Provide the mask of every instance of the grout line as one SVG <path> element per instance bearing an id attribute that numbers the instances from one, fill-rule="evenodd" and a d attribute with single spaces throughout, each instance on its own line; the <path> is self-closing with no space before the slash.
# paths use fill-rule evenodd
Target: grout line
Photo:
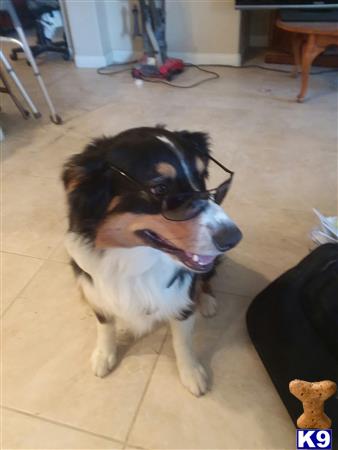
<path id="1" fill-rule="evenodd" d="M 152 449 L 147 449 L 149 448 L 139 446 L 139 445 L 128 443 L 128 445 L 122 449 L 125 450 L 133 450 L 131 449 L 140 450 L 154 450 Z"/>
<path id="2" fill-rule="evenodd" d="M 25 257 L 34 259 L 36 260 L 45 261 L 48 259 L 46 258 L 42 258 L 29 255 L 17 253 L 18 252 L 7 251 L 5 250 L 1 250 L 2 253 L 13 255 Z"/>
<path id="3" fill-rule="evenodd" d="M 49 255 L 48 257 L 37 257 L 26 254 L 23 254 L 11 251 L 3 250 L 0 251 L 0 253 L 19 256 L 21 257 L 25 257 L 37 260 L 44 262 L 50 261 L 59 263 L 64 264 L 69 264 L 69 261 L 63 261 L 60 259 L 54 259 L 53 253 L 59 246 L 63 241 L 59 241 L 58 243 Z"/>
<path id="4" fill-rule="evenodd" d="M 12 300 L 6 308 L 2 311 L 0 319 L 2 325 L 2 322 L 6 314 L 15 302 L 16 300 L 20 298 L 22 293 L 26 288 L 35 278 L 39 273 L 40 271 L 49 260 L 48 259 L 44 259 L 43 258 L 42 263 L 38 269 L 33 275 L 27 282 L 19 292 Z M 21 256 L 25 256 L 23 255 L 18 255 Z M 36 258 L 34 259 L 38 259 L 40 258 Z"/>
<path id="5" fill-rule="evenodd" d="M 143 392 L 132 419 L 124 442 L 123 450 L 127 449 L 129 444 L 128 442 L 131 432 L 136 421 L 137 417 L 142 405 L 147 392 L 154 373 L 156 367 L 159 359 L 161 355 L 164 345 L 169 333 L 168 327 L 164 337 L 159 350 L 153 366 L 148 380 L 146 384 Z"/>
<path id="6" fill-rule="evenodd" d="M 33 414 L 14 408 L 2 405 L 1 407 L 6 410 L 18 413 L 19 414 L 35 419 L 55 425 L 73 430 L 80 432 L 100 438 L 108 440 L 108 441 L 123 445 L 123 442 L 117 439 L 104 435 L 80 428 L 64 423 L 56 421 L 55 420 L 46 418 L 42 416 L 37 416 Z"/>

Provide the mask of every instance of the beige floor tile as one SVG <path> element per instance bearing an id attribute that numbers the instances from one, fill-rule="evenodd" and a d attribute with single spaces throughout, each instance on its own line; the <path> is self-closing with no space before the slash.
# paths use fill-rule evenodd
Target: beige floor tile
<path id="1" fill-rule="evenodd" d="M 272 207 L 305 211 L 311 211 L 313 207 L 333 216 L 337 209 L 338 201 L 337 176 L 337 151 L 320 152 L 316 143 L 301 149 L 284 147 L 282 143 L 273 147 L 266 147 L 263 143 L 257 147 L 247 148 L 238 154 L 233 164 L 236 172 L 236 181 L 233 191 L 233 196 L 239 201 L 245 201 L 258 206 L 268 208 Z"/>
<path id="2" fill-rule="evenodd" d="M 73 131 L 79 133 L 81 132 L 89 138 L 105 135 L 107 136 L 116 134 L 129 127 L 138 126 L 145 126 L 157 124 L 157 118 L 152 113 L 147 104 L 132 102 L 121 103 L 117 109 L 115 104 L 112 102 L 107 104 L 70 121 L 67 126 Z M 132 122 L 130 119 L 132 116 Z"/>
<path id="3" fill-rule="evenodd" d="M 51 260 L 59 262 L 68 263 L 69 263 L 70 259 L 70 258 L 67 252 L 66 251 L 64 243 L 64 239 L 63 237 L 61 241 L 59 244 L 51 254 L 49 258 Z"/>
<path id="4" fill-rule="evenodd" d="M 241 249 L 233 250 L 224 260 L 217 269 L 216 275 L 212 280 L 211 284 L 217 293 L 217 298 L 220 299 L 223 292 L 248 296 L 252 298 L 265 288 L 268 284 L 285 271 L 292 267 L 299 262 L 300 258 L 296 258 L 289 253 L 280 251 L 276 252 L 268 248 L 247 245 L 244 241 L 241 245 Z"/>
<path id="5" fill-rule="evenodd" d="M 243 203 L 239 203 L 233 198 L 231 192 L 229 202 L 224 204 L 225 210 L 240 228 L 243 234 L 243 239 L 235 249 L 227 253 L 217 270 L 216 275 L 212 281 L 213 286 L 217 290 L 239 294 L 253 297 L 271 281 L 296 264 L 308 253 L 312 245 L 309 234 L 312 229 L 318 223 L 312 212 L 305 212 L 289 210 L 267 209 Z"/>
<path id="6" fill-rule="evenodd" d="M 2 143 L 2 150 L 6 153 L 1 157 L 6 157 L 13 146 L 10 145 L 11 140 L 21 139 L 24 145 L 33 144 L 39 146 L 50 141 L 63 134 L 65 130 L 62 126 L 57 126 L 51 123 L 48 115 L 44 116 L 37 120 L 35 119 L 24 120 L 19 114 L 17 110 L 7 95 L 3 100 L 2 108 L 5 113 L 1 113 L 1 122 L 5 135 L 5 139 Z M 14 147 L 13 150 L 17 150 Z"/>
<path id="7" fill-rule="evenodd" d="M 90 311 L 80 300 L 61 241 L 66 227 L 63 189 L 57 180 L 63 160 L 80 149 L 89 137 L 117 133 L 129 127 L 164 123 L 171 129 L 203 130 L 211 134 L 213 154 L 236 173 L 232 190 L 224 208 L 243 230 L 245 240 L 228 255 L 213 282 L 222 312 L 214 319 L 199 322 L 196 339 L 200 357 L 213 374 L 213 389 L 205 398 L 195 399 L 180 386 L 169 339 L 166 343 L 130 438 L 130 446 L 150 448 L 212 448 L 279 449 L 294 448 L 294 429 L 245 332 L 244 314 L 250 300 L 274 278 L 298 262 L 309 250 L 308 234 L 314 224 L 311 208 L 316 207 L 328 215 L 337 211 L 337 88 L 336 73 L 310 77 L 309 101 L 299 105 L 295 100 L 300 83 L 285 74 L 247 69 L 242 70 L 217 68 L 221 78 L 193 89 L 173 89 L 163 85 L 145 84 L 139 90 L 128 73 L 108 77 L 97 75 L 94 69 L 80 70 L 58 58 L 40 59 L 40 68 L 56 108 L 66 122 L 61 127 L 50 124 L 48 111 L 28 66 L 23 61 L 15 63 L 43 115 L 39 120 L 22 120 L 7 95 L 2 105 L 1 120 L 7 138 L 1 146 L 3 164 L 2 185 L 5 191 L 4 226 L 4 249 L 10 252 L 48 259 L 21 295 L 19 285 L 23 287 L 28 274 L 39 268 L 29 264 L 26 256 L 11 257 L 10 272 L 18 271 L 17 283 L 10 284 L 9 299 L 20 294 L 5 315 L 5 359 L 6 405 L 89 431 L 122 440 L 126 435 L 157 356 L 165 330 L 160 330 L 130 347 L 116 371 L 103 380 L 96 379 L 90 372 L 89 357 L 94 343 L 95 323 Z M 89 435 L 28 417 L 11 413 L 9 429 L 23 431 L 28 439 L 18 441 L 18 436 L 9 435 L 8 444 L 15 448 L 47 448 L 48 436 L 54 436 L 60 448 L 97 448 L 105 448 L 105 441 L 85 440 Z M 176 81 L 183 84 L 195 81 L 196 69 L 190 69 Z M 216 172 L 211 171 L 212 181 L 217 181 Z"/>
<path id="8" fill-rule="evenodd" d="M 255 98 L 255 105 L 251 105 L 250 98 L 247 108 L 249 112 L 243 118 L 241 133 L 238 137 L 239 151 L 243 151 L 246 147 L 256 149 L 260 146 L 266 148 L 284 146 L 284 154 L 288 155 L 289 150 L 304 150 L 308 147 L 313 148 L 314 142 L 318 151 L 336 151 L 337 135 L 336 125 L 337 115 L 337 92 L 333 95 L 328 95 L 324 105 L 316 103 L 316 108 L 313 107 L 313 103 L 309 102 L 302 105 L 295 102 L 281 101 L 269 96 L 267 97 L 259 91 L 260 95 Z M 253 83 L 250 83 L 249 90 L 254 90 L 258 83 L 257 72 L 252 78 Z M 243 101 L 243 96 L 235 92 L 232 100 L 235 104 Z M 282 84 L 279 76 L 274 85 Z M 320 126 L 313 125 L 320 122 Z"/>
<path id="9" fill-rule="evenodd" d="M 44 450 L 53 449 L 117 449 L 122 448 L 122 444 L 100 437 L 99 437 L 58 424 L 46 421 L 39 418 L 20 413 L 12 410 L 2 409 L 2 427 L 3 433 L 2 437 L 1 448 L 5 450 L 24 449 Z"/>
<path id="10" fill-rule="evenodd" d="M 124 440 L 149 377 L 165 334 L 163 328 L 128 347 L 123 344 L 119 353 L 125 355 L 114 372 L 102 380 L 92 374 L 89 361 L 95 342 L 95 321 L 88 307 L 81 301 L 70 266 L 48 260 L 44 265 L 34 279 L 22 293 L 22 298 L 18 298 L 5 315 L 4 328 L 5 341 L 3 362 L 4 366 L 4 405 L 11 407 L 119 440 Z"/>
<path id="11" fill-rule="evenodd" d="M 212 375 L 211 391 L 201 398 L 195 398 L 181 386 L 177 374 L 170 337 L 168 339 L 157 365 L 130 437 L 129 442 L 149 448 L 164 449 L 260 449 L 264 448 L 275 449 L 290 448 L 294 445 L 295 431 L 291 421 L 248 337 L 245 324 L 245 312 L 250 300 L 244 297 L 228 295 L 218 315 L 212 319 L 202 319 L 198 322 L 196 332 L 196 348 L 201 360 Z"/>
<path id="12" fill-rule="evenodd" d="M 75 102 L 70 99 L 68 100 L 67 105 L 64 105 L 61 100 L 55 98 L 55 95 L 49 87 L 47 86 L 55 108 L 62 120 L 62 124 L 57 125 L 51 122 L 49 109 L 44 99 L 38 86 L 34 84 L 33 87 L 28 90 L 29 94 L 42 116 L 37 119 L 31 117 L 27 120 L 23 119 L 19 112 L 13 104 L 8 96 L 5 97 L 2 103 L 5 113 L 1 114 L 3 120 L 1 120 L 4 130 L 6 136 L 10 136 L 15 135 L 33 141 L 33 136 L 36 132 L 46 126 L 50 133 L 64 133 L 65 129 L 65 125 L 69 120 L 86 112 L 86 109 L 79 107 L 79 102 Z M 15 122 L 20 124 L 19 128 L 14 126 Z M 60 83 L 58 88 L 62 90 L 62 83 Z"/>
<path id="13" fill-rule="evenodd" d="M 5 253 L 1 252 L 1 264 L 2 270 L 1 277 L 2 291 L 1 289 L 2 297 L 2 312 L 6 309 L 34 275 L 42 265 L 43 261 L 38 259 L 14 254 Z"/>
<path id="14" fill-rule="evenodd" d="M 66 229 L 66 212 L 64 206 L 64 198 L 63 189 L 59 180 L 47 179 L 25 175 L 10 174 L 3 178 L 3 205 L 2 209 L 3 223 L 2 231 L 3 235 L 3 250 L 10 252 L 41 258 L 46 258 L 60 241 Z"/>
<path id="15" fill-rule="evenodd" d="M 3 161 L 3 173 L 6 174 L 8 173 L 18 175 L 30 175 L 48 178 L 60 179 L 63 165 L 68 158 L 73 154 L 81 152 L 88 142 L 88 138 L 82 138 L 69 132 L 65 134 L 51 135 L 49 140 L 44 141 L 39 139 L 37 144 L 32 142 L 22 145 L 13 152 L 6 148 L 6 141 L 4 144 L 6 156 Z"/>
<path id="16" fill-rule="evenodd" d="M 218 110 L 209 109 L 197 110 L 192 114 L 191 109 L 185 105 L 179 107 L 180 114 L 172 114 L 172 97 L 169 105 L 154 102 L 150 96 L 143 102 L 138 102 L 136 96 L 121 104 L 117 110 L 116 105 L 112 103 L 101 107 L 69 122 L 68 126 L 73 132 L 84 133 L 89 137 L 103 135 L 113 135 L 129 127 L 144 126 L 153 126 L 159 123 L 165 124 L 169 129 L 176 130 L 188 129 L 194 131 L 207 131 L 211 137 L 213 152 L 217 157 L 221 157 L 223 162 L 228 164 L 237 149 L 236 138 L 242 127 L 241 122 L 247 113 L 245 109 L 225 108 Z"/>
<path id="17" fill-rule="evenodd" d="M 53 97 L 55 103 L 60 105 L 60 110 L 65 118 L 72 118 L 69 114 L 69 110 L 89 111 L 108 103 L 109 102 L 117 104 L 126 93 L 117 87 L 120 85 L 120 80 L 116 80 L 111 77 L 98 75 L 95 69 L 79 69 L 73 68 L 72 70 L 68 70 L 50 85 L 50 93 Z"/>
<path id="18" fill-rule="evenodd" d="M 297 211 L 290 209 L 277 209 L 272 204 L 270 208 L 259 207 L 259 205 L 241 202 L 237 202 L 235 195 L 236 186 L 229 194 L 229 201 L 225 200 L 224 209 L 240 228 L 243 234 L 243 239 L 236 249 L 240 249 L 242 243 L 246 243 L 260 247 L 265 247 L 278 250 L 283 250 L 288 249 L 296 255 L 302 255 L 304 251 L 309 249 L 312 244 L 310 237 L 310 233 L 313 228 L 318 225 L 318 219 L 311 209 L 307 211 Z"/>

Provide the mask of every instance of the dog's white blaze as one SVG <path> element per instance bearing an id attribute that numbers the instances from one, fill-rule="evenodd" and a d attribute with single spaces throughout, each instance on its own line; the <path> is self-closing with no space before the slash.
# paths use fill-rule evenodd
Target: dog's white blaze
<path id="1" fill-rule="evenodd" d="M 221 206 L 210 200 L 208 202 L 208 206 L 205 210 L 201 215 L 201 225 L 207 225 L 205 226 L 211 225 L 215 226 L 216 225 L 227 224 L 231 225 L 234 223 L 231 219 L 225 212 Z"/>
<path id="2" fill-rule="evenodd" d="M 166 136 L 158 135 L 157 138 L 168 145 L 170 148 L 175 154 L 179 160 L 183 170 L 191 185 L 195 190 L 199 190 L 198 186 L 197 186 L 192 178 L 191 174 L 184 158 L 180 151 L 175 146 Z"/>

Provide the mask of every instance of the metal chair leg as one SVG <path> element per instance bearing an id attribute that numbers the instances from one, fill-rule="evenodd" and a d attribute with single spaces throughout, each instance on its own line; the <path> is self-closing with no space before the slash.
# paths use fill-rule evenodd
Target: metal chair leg
<path id="1" fill-rule="evenodd" d="M 50 118 L 53 123 L 58 124 L 62 124 L 62 119 L 57 113 L 51 100 L 44 82 L 39 71 L 27 41 L 22 27 L 14 7 L 11 0 L 4 0 L 4 7 L 8 12 L 21 42 L 27 59 L 31 66 L 34 74 L 38 82 L 45 99 L 50 111 Z"/>
<path id="2" fill-rule="evenodd" d="M 0 92 L 5 93 L 9 95 L 19 111 L 24 119 L 28 119 L 29 117 L 29 111 L 26 110 L 21 103 L 12 90 L 6 79 L 5 75 L 0 67 L 0 78 L 4 86 L 5 87 L 0 87 Z"/>
<path id="3" fill-rule="evenodd" d="M 10 63 L 9 62 L 2 51 L 0 49 L 0 59 L 9 75 L 12 79 L 31 110 L 34 117 L 36 118 L 40 118 L 41 114 L 38 110 L 30 97 L 21 82 Z"/>

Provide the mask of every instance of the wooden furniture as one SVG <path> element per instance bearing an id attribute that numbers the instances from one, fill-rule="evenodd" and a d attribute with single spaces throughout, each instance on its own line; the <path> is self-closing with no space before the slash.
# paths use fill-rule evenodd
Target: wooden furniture
<path id="1" fill-rule="evenodd" d="M 292 33 L 276 26 L 279 18 L 279 11 L 270 11 L 270 23 L 268 31 L 268 48 L 265 53 L 264 59 L 265 63 L 274 64 L 293 64 L 294 60 L 292 49 Z M 332 68 L 338 68 L 338 48 L 332 48 L 324 52 L 314 59 L 313 66 L 318 66 Z"/>
<path id="2" fill-rule="evenodd" d="M 277 27 L 288 32 L 292 33 L 292 44 L 295 67 L 293 72 L 296 77 L 299 67 L 301 67 L 302 76 L 301 83 L 301 89 L 297 98 L 298 102 L 302 102 L 306 95 L 308 87 L 309 75 L 313 60 L 319 55 L 325 51 L 327 47 L 334 45 L 338 46 L 338 23 L 330 22 L 284 22 L 278 19 L 277 23 Z"/>

